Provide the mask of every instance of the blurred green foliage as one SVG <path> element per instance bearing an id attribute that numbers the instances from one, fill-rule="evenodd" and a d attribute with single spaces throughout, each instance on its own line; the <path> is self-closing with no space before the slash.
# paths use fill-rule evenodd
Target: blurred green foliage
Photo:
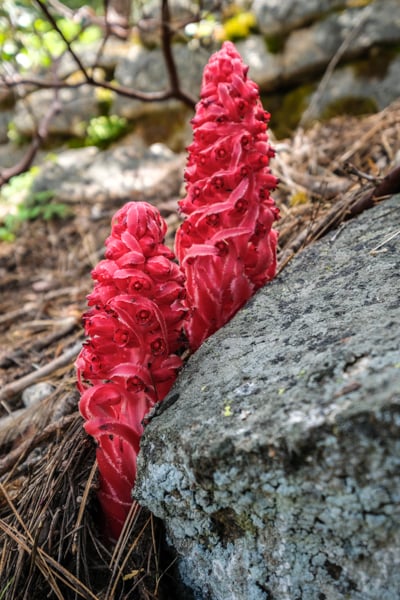
<path id="1" fill-rule="evenodd" d="M 39 9 L 35 7 L 34 3 L 22 0 L 4 0 L 0 5 L 0 63 L 12 63 L 19 72 L 23 72 L 51 67 L 53 60 L 59 57 L 66 49 L 66 45 L 59 34 L 48 21 Z M 83 44 L 92 42 L 101 37 L 102 33 L 99 27 L 92 25 L 85 27 L 85 23 L 80 23 L 64 17 L 58 17 L 55 21 L 68 42 L 77 41 Z"/>
<path id="2" fill-rule="evenodd" d="M 107 116 L 105 115 L 92 118 L 87 125 L 87 136 L 85 140 L 85 145 L 94 145 L 103 148 L 108 146 L 112 142 L 121 137 L 127 130 L 127 120 L 124 118 L 114 114 Z"/>
<path id="3" fill-rule="evenodd" d="M 8 184 L 2 187 L 0 195 L 0 214 L 3 207 L 5 208 L 4 214 L 0 219 L 0 241 L 12 242 L 15 238 L 19 228 L 22 223 L 38 219 L 49 220 L 56 218 L 65 218 L 71 215 L 71 211 L 68 205 L 54 201 L 56 194 L 54 190 L 32 191 L 33 182 L 39 171 L 38 167 L 32 167 L 30 170 L 12 178 Z"/>
<path id="4" fill-rule="evenodd" d="M 200 40 L 204 43 L 208 40 L 216 40 L 220 42 L 227 40 L 236 41 L 246 38 L 257 29 L 257 23 L 255 15 L 251 11 L 245 10 L 233 2 L 228 5 L 222 12 L 205 12 L 204 17 L 198 22 L 189 23 L 185 28 L 185 33 L 188 38 L 195 38 Z"/>

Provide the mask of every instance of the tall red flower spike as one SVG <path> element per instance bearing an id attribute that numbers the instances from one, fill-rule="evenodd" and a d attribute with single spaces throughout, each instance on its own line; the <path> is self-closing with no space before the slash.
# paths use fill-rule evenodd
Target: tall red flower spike
<path id="1" fill-rule="evenodd" d="M 92 307 L 84 316 L 85 333 L 88 337 L 76 362 L 79 389 L 81 393 L 80 411 L 86 421 L 85 430 L 97 441 L 97 458 L 100 476 L 99 498 L 106 520 L 106 531 L 110 537 L 118 537 L 132 502 L 131 494 L 136 474 L 136 462 L 144 417 L 155 403 L 163 399 L 173 383 L 182 362 L 176 353 L 182 346 L 182 333 L 186 310 L 183 306 L 184 292 L 184 277 L 178 265 L 173 262 L 174 255 L 163 243 L 167 226 L 156 209 L 145 202 L 130 202 L 118 211 L 113 219 L 111 235 L 106 241 L 106 257 L 91 273 L 96 283 L 87 303 Z"/>
<path id="2" fill-rule="evenodd" d="M 176 253 L 186 277 L 187 303 L 190 313 L 187 331 L 191 349 L 196 350 L 205 339 L 227 322 L 258 288 L 274 277 L 276 270 L 277 232 L 271 228 L 279 213 L 269 193 L 279 182 L 269 171 L 269 159 L 274 155 L 266 133 L 269 114 L 262 108 L 257 85 L 247 78 L 248 67 L 244 65 L 232 42 L 225 42 L 220 50 L 211 57 L 204 71 L 201 92 L 201 99 L 196 108 L 196 114 L 192 121 L 193 129 L 193 143 L 188 147 L 189 155 L 186 169 L 187 195 L 180 203 L 181 210 L 187 217 L 176 236 Z"/>

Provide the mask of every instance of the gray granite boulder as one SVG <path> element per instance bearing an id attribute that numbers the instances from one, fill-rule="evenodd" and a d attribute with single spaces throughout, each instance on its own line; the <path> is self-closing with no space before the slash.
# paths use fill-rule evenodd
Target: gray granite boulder
<path id="1" fill-rule="evenodd" d="M 84 137 L 85 133 L 84 122 L 100 114 L 100 104 L 96 96 L 96 89 L 88 85 L 83 85 L 82 87 L 67 89 L 60 89 L 57 98 L 53 89 L 41 89 L 34 92 L 25 99 L 17 102 L 15 111 L 14 124 L 20 135 L 32 136 L 36 130 L 38 125 L 45 117 L 56 101 L 60 108 L 54 118 L 50 121 L 48 129 L 50 135 L 59 136 L 73 136 Z M 28 101 L 29 110 L 25 107 Z"/>
<path id="2" fill-rule="evenodd" d="M 274 282 L 262 289 L 230 323 L 214 335 L 191 357 L 158 415 L 148 424 L 142 441 L 135 497 L 165 522 L 168 540 L 177 552 L 179 577 L 191 592 L 176 592 L 175 598 L 205 600 L 393 600 L 400 597 L 400 235 L 400 196 L 395 196 L 346 224 L 341 233 L 331 234 L 300 253 Z"/>
<path id="3" fill-rule="evenodd" d="M 141 92 L 162 92 L 169 88 L 166 66 L 161 49 L 157 48 L 150 51 L 138 46 L 132 46 L 123 60 L 121 60 L 115 72 L 115 78 L 117 83 Z M 182 89 L 196 100 L 199 94 L 203 70 L 213 49 L 199 48 L 184 44 L 174 44 L 173 52 Z M 129 119 L 135 119 L 145 114 L 171 110 L 182 110 L 182 103 L 173 99 L 166 102 L 144 102 L 119 96 L 116 100 L 114 107 L 115 112 Z"/>
<path id="4" fill-rule="evenodd" d="M 105 151 L 101 151 L 95 147 L 66 150 L 58 154 L 56 161 L 52 160 L 43 163 L 33 185 L 32 191 L 54 190 L 57 201 L 67 203 L 82 202 L 93 208 L 102 205 L 111 206 L 132 200 L 162 201 L 178 196 L 181 188 L 185 158 L 183 154 L 176 154 L 161 144 L 154 144 L 148 148 L 141 148 L 133 139 L 131 144 L 123 145 L 119 144 Z"/>
<path id="5" fill-rule="evenodd" d="M 284 32 L 300 27 L 320 18 L 334 10 L 346 8 L 347 0 L 254 0 L 252 4 L 252 9 L 256 15 L 259 27 L 262 33 L 266 35 L 272 35 L 276 34 L 280 35 Z"/>
<path id="6" fill-rule="evenodd" d="M 345 45 L 341 55 L 341 59 L 350 59 L 360 55 L 375 45 L 384 44 L 397 44 L 400 40 L 400 24 L 399 7 L 397 0 L 377 0 L 362 8 L 349 9 L 340 13 L 333 13 L 309 27 L 298 29 L 290 34 L 286 41 L 282 55 L 283 71 L 283 77 L 289 81 L 298 78 L 307 73 L 315 72 L 325 67 L 343 44 Z"/>

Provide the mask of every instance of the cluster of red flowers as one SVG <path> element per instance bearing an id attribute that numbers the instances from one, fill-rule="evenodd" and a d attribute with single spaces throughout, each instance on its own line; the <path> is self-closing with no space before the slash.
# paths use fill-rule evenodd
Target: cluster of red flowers
<path id="1" fill-rule="evenodd" d="M 173 261 L 174 255 L 163 243 L 167 226 L 155 208 L 148 204 L 130 202 L 114 215 L 111 234 L 106 243 L 106 258 L 93 270 L 92 275 L 97 282 L 87 301 L 91 307 L 84 317 L 85 332 L 88 337 L 77 360 L 78 387 L 81 393 L 80 410 L 86 420 L 85 430 L 97 440 L 97 457 L 100 475 L 99 499 L 107 518 L 107 529 L 112 537 L 118 536 L 131 504 L 131 495 L 136 473 L 136 459 L 139 449 L 139 441 L 143 430 L 142 421 L 151 408 L 167 394 L 182 364 L 177 352 L 182 345 L 182 325 L 186 311 L 183 305 L 184 291 L 184 277 L 178 265 Z"/>
<path id="2" fill-rule="evenodd" d="M 118 537 L 130 506 L 143 419 L 153 405 L 164 398 L 174 381 L 182 363 L 180 356 L 187 340 L 192 351 L 196 350 L 205 339 L 228 321 L 256 290 L 275 275 L 277 234 L 271 227 L 279 212 L 269 194 L 278 182 L 267 167 L 273 154 L 266 132 L 269 115 L 262 109 L 257 85 L 247 78 L 247 68 L 232 43 L 227 42 L 210 60 L 204 72 L 201 97 L 192 123 L 194 134 L 186 170 L 187 196 L 180 204 L 182 212 L 188 216 L 176 234 L 176 254 L 180 264 L 174 263 L 174 255 L 163 243 L 166 225 L 156 209 L 146 203 L 128 203 L 114 216 L 111 235 L 106 242 L 106 258 L 94 269 L 92 276 L 97 283 L 88 298 L 91 308 L 84 318 L 85 332 L 88 337 L 77 361 L 78 386 L 81 393 L 80 410 L 86 421 L 85 430 L 97 440 L 97 457 L 100 475 L 99 499 L 106 517 L 108 534 Z"/>
<path id="3" fill-rule="evenodd" d="M 279 212 L 269 194 L 277 186 L 278 180 L 268 169 L 269 159 L 274 155 L 266 133 L 269 114 L 262 108 L 257 85 L 247 78 L 247 70 L 233 44 L 227 41 L 220 51 L 212 56 L 204 71 L 200 101 L 193 121 L 193 142 L 189 148 L 189 157 L 185 175 L 187 183 L 187 197 L 180 202 L 181 211 L 188 216 L 176 235 L 176 253 L 186 276 L 187 304 L 191 312 L 187 328 L 190 346 L 194 351 L 210 335 L 226 323 L 251 296 L 258 289 L 274 276 L 276 269 L 276 254 L 277 234 L 271 227 Z"/>

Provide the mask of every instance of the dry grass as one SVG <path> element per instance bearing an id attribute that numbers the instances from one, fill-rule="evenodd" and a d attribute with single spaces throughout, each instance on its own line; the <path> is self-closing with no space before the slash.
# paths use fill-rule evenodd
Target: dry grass
<path id="1" fill-rule="evenodd" d="M 1 598 L 41 600 L 45 597 L 62 599 L 77 598 L 93 599 L 136 598 L 150 599 L 160 597 L 162 570 L 159 554 L 162 545 L 159 539 L 160 531 L 152 515 L 134 504 L 118 546 L 112 549 L 99 533 L 99 517 L 95 501 L 96 475 L 93 445 L 84 433 L 80 416 L 75 413 L 61 419 L 42 436 L 36 435 L 29 453 L 23 453 L 0 485 L 0 525 L 2 545 L 1 556 Z"/>
<path id="2" fill-rule="evenodd" d="M 145 510 L 134 506 L 118 545 L 113 549 L 101 536 L 101 520 L 96 501 L 96 471 L 94 446 L 84 433 L 77 407 L 73 363 L 82 339 L 80 316 L 85 307 L 85 297 L 91 287 L 89 271 L 101 254 L 111 215 L 118 206 L 105 206 L 102 219 L 93 224 L 88 206 L 77 207 L 74 218 L 66 222 L 50 223 L 36 222 L 25 225 L 14 245 L 0 247 L 1 302 L 0 327 L 0 374 L 2 378 L 0 417 L 0 600 L 40 600 L 44 598 L 105 600 L 129 598 L 146 599 L 174 597 L 173 560 L 164 548 L 161 525 Z M 379 201 L 380 181 L 400 158 L 400 103 L 396 103 L 381 113 L 361 119 L 337 118 L 326 124 L 316 124 L 308 131 L 298 130 L 290 140 L 276 144 L 278 151 L 273 167 L 282 180 L 276 198 L 281 209 L 279 262 L 281 270 L 297 252 L 350 217 Z M 33 383 L 43 379 L 53 384 L 53 391 L 46 399 L 30 408 L 23 407 L 20 392 Z M 176 198 L 163 206 L 164 216 L 176 225 L 174 210 Z M 400 187 L 397 175 L 389 187 L 389 194 Z"/>

